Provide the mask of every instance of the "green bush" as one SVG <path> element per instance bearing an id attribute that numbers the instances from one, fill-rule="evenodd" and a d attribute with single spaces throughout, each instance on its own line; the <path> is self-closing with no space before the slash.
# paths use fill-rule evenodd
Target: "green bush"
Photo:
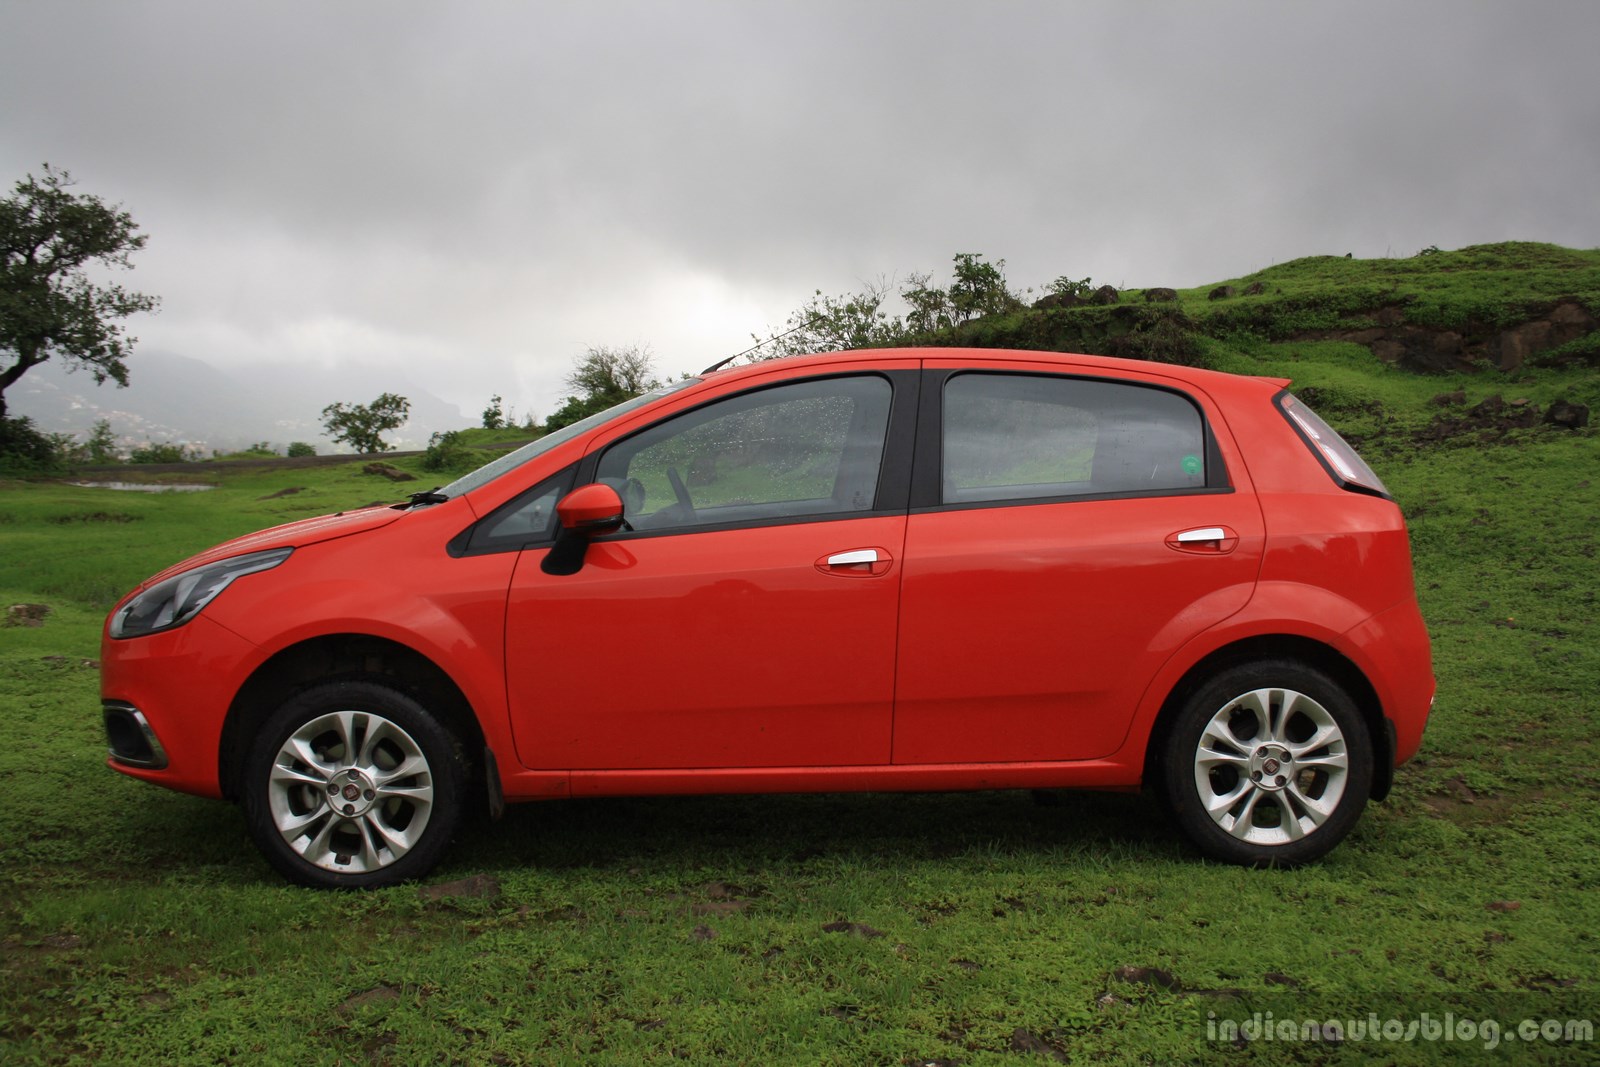
<path id="1" fill-rule="evenodd" d="M 314 446 L 308 443 L 296 441 L 290 443 L 287 447 L 286 455 L 290 458 L 297 458 L 314 456 L 317 454 Z"/>
<path id="2" fill-rule="evenodd" d="M 482 462 L 482 454 L 463 443 L 461 431 L 434 432 L 420 462 L 423 469 L 431 472 L 464 471 L 474 468 Z"/>
<path id="3" fill-rule="evenodd" d="M 0 469 L 20 473 L 39 473 L 57 470 L 66 464 L 70 439 L 42 432 L 34 426 L 31 419 L 24 417 L 0 419 Z"/>
<path id="4" fill-rule="evenodd" d="M 196 457 L 181 445 L 168 442 L 158 443 L 146 442 L 145 446 L 133 449 L 130 455 L 130 462 L 136 464 L 157 464 L 190 462 Z"/>

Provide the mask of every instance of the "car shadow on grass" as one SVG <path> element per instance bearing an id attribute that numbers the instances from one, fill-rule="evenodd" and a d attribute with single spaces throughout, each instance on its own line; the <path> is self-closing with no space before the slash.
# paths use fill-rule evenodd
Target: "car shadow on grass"
<path id="1" fill-rule="evenodd" d="M 759 867 L 820 861 L 842 863 L 916 862 L 979 854 L 1173 857 L 1182 848 L 1155 801 L 1142 795 L 1008 792 L 911 794 L 897 793 L 608 798 L 515 805 L 500 822 L 478 821 L 464 831 L 446 861 L 453 871 L 480 865 L 556 868 L 640 868 L 708 864 Z"/>

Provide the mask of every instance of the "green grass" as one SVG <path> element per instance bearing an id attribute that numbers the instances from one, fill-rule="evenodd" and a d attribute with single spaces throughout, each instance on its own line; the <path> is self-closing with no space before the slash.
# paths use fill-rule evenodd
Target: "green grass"
<path id="1" fill-rule="evenodd" d="M 1414 433 L 1444 413 L 1430 398 L 1461 387 L 1469 399 L 1594 395 L 1590 370 L 1422 378 L 1379 365 L 1354 345 L 1257 341 L 1242 346 L 1213 341 L 1210 357 L 1234 370 L 1294 376 L 1335 424 L 1364 436 L 1366 453 L 1407 511 L 1440 690 L 1422 751 L 1346 842 L 1322 863 L 1297 871 L 1245 871 L 1196 859 L 1146 797 L 1064 793 L 1045 806 L 1026 793 L 637 799 L 533 804 L 468 829 L 429 884 L 478 879 L 437 900 L 415 885 L 346 896 L 287 887 L 256 854 L 233 807 L 150 788 L 104 768 L 95 668 L 100 620 L 115 597 L 149 573 L 227 536 L 295 518 L 398 497 L 440 479 L 394 484 L 350 466 L 260 471 L 224 466 L 211 493 L 153 496 L 43 484 L 0 483 L 0 601 L 49 604 L 44 626 L 0 628 L 0 892 L 0 1061 L 11 1063 L 662 1063 L 1013 1064 L 1052 1062 L 1048 1048 L 1079 1062 L 1294 1064 L 1594 1061 L 1600 1046 L 1484 1043 L 1207 1041 L 1220 1019 L 1436 1018 L 1600 1018 L 1600 758 L 1595 741 L 1600 669 L 1595 517 L 1600 514 L 1600 432 L 1538 428 L 1419 444 Z"/>

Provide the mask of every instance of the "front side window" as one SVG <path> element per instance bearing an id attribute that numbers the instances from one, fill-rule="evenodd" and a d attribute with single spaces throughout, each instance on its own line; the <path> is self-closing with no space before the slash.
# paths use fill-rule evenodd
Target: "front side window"
<path id="1" fill-rule="evenodd" d="M 1021 499 L 1166 492 L 1207 486 L 1205 430 L 1199 410 L 1189 399 L 1168 390 L 1126 383 L 1059 376 L 993 373 L 965 373 L 951 377 L 945 385 L 942 416 L 943 500 L 946 504 Z"/>
<path id="2" fill-rule="evenodd" d="M 450 499 L 463 495 L 549 451 L 616 417 L 684 388 L 698 384 L 703 379 L 691 378 L 668 384 L 625 401 L 547 434 L 468 473 L 435 492 Z"/>
<path id="3" fill-rule="evenodd" d="M 632 528 L 646 530 L 867 511 L 873 507 L 886 436 L 892 389 L 887 380 L 874 375 L 806 381 L 763 389 L 715 402 L 662 423 L 613 445 L 600 459 L 596 478 L 617 488 Z"/>

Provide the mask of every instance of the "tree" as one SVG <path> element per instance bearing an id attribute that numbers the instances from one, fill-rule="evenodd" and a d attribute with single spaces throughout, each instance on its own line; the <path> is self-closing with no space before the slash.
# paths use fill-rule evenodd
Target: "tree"
<path id="1" fill-rule="evenodd" d="M 494 394 L 482 414 L 482 425 L 484 429 L 495 430 L 503 428 L 507 425 L 507 419 L 503 407 L 502 396 Z"/>
<path id="2" fill-rule="evenodd" d="M 975 318 L 1015 310 L 1021 306 L 1021 301 L 1010 291 L 1003 273 L 1006 260 L 998 260 L 992 264 L 983 261 L 980 253 L 957 253 L 954 258 L 954 279 L 948 291 L 949 302 L 957 325 Z"/>
<path id="3" fill-rule="evenodd" d="M 830 297 L 817 290 L 809 301 L 788 317 L 786 329 L 773 338 L 767 357 L 873 347 L 896 343 L 901 327 L 900 319 L 891 317 L 881 308 L 892 292 L 891 283 L 883 278 L 874 283 L 868 283 L 860 293 Z"/>
<path id="4" fill-rule="evenodd" d="M 359 453 L 390 451 L 392 447 L 382 440 L 381 435 L 404 424 L 409 411 L 409 399 L 390 393 L 384 393 L 368 405 L 338 402 L 322 409 L 322 423 L 330 439 L 347 443 Z"/>
<path id="5" fill-rule="evenodd" d="M 560 408 L 546 419 L 546 432 L 553 431 L 658 387 L 662 384 L 655 375 L 653 358 L 646 349 L 636 346 L 617 348 L 590 346 L 584 355 L 575 359 L 574 368 L 565 379 L 567 386 L 577 392 L 566 398 Z"/>
<path id="6" fill-rule="evenodd" d="M 788 318 L 785 329 L 755 347 L 766 350 L 758 358 L 838 350 L 903 345 L 938 331 L 950 329 L 982 316 L 1018 310 L 1024 304 L 1010 289 L 1003 274 L 1005 261 L 986 262 L 979 253 L 959 253 L 954 256 L 953 280 L 947 289 L 934 286 L 930 273 L 912 273 L 897 294 L 888 279 L 869 284 L 860 292 L 836 297 L 824 296 L 821 291 Z M 885 310 L 885 305 L 896 294 L 906 310 L 903 317 Z"/>
<path id="7" fill-rule="evenodd" d="M 129 214 L 94 196 L 70 192 L 71 174 L 45 165 L 42 179 L 29 175 L 16 184 L 13 196 L 0 201 L 0 420 L 6 416 L 5 391 L 29 370 L 57 355 L 65 359 L 69 367 L 89 369 L 98 385 L 109 379 L 121 386 L 129 384 L 126 360 L 136 339 L 126 335 L 121 320 L 135 313 L 156 310 L 158 299 L 111 284 L 90 282 L 87 266 L 131 268 L 130 255 L 147 243 Z"/>
<path id="8" fill-rule="evenodd" d="M 89 437 L 83 447 L 84 456 L 89 463 L 104 464 L 119 462 L 120 458 L 115 435 L 112 431 L 108 419 L 101 418 L 94 423 Z"/>

